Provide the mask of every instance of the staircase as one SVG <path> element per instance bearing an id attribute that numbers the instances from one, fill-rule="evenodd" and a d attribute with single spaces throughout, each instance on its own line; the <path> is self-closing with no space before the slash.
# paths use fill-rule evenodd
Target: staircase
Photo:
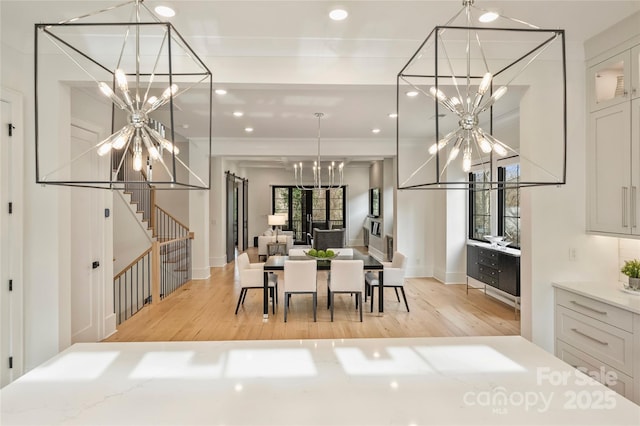
<path id="1" fill-rule="evenodd" d="M 126 268 L 114 277 L 114 308 L 117 315 L 118 325 L 150 303 L 157 303 L 186 283 L 191 280 L 191 241 L 193 235 L 185 225 L 181 223 L 165 210 L 155 205 L 155 190 L 145 179 L 144 175 L 138 171 L 139 180 L 125 184 L 124 190 L 115 191 L 123 199 L 148 239 L 150 247 Z M 127 180 L 132 181 L 132 174 L 128 175 Z"/>

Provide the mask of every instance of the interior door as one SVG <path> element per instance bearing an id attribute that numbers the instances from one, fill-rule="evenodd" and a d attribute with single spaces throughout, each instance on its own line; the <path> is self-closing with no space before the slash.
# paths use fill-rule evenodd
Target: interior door
<path id="1" fill-rule="evenodd" d="M 249 246 L 248 241 L 248 180 L 244 178 L 243 183 L 243 188 L 242 195 L 243 193 L 242 214 L 242 251 L 246 250 Z"/>
<path id="2" fill-rule="evenodd" d="M 0 232 L 2 236 L 0 240 L 0 360 L 0 387 L 4 386 L 12 380 L 8 359 L 11 355 L 11 293 L 9 289 L 8 282 L 11 278 L 9 270 L 10 269 L 11 243 L 12 237 L 9 222 L 8 213 L 4 206 L 8 199 L 9 179 L 10 156 L 8 150 L 10 146 L 7 133 L 8 126 L 11 121 L 11 105 L 6 102 L 0 100 L 0 121 L 2 126 L 0 130 L 0 200 L 2 200 L 2 207 Z"/>
<path id="3" fill-rule="evenodd" d="M 227 262 L 233 261 L 235 257 L 234 230 L 234 210 L 235 178 L 231 173 L 227 173 L 226 176 L 226 248 Z"/>
<path id="4" fill-rule="evenodd" d="M 99 201 L 99 189 L 74 188 L 70 191 L 71 207 L 71 342 L 95 342 L 101 339 L 102 290 L 103 286 L 100 266 L 94 267 L 94 261 L 101 265 L 108 260 L 102 258 L 102 250 L 104 238 L 104 229 Z M 96 132 L 77 126 L 71 125 L 71 159 L 95 145 L 99 140 L 99 136 Z M 81 161 L 74 162 L 71 166 L 71 173 L 78 176 L 91 176 L 97 179 L 99 175 L 100 161 L 97 155 L 83 157 Z"/>

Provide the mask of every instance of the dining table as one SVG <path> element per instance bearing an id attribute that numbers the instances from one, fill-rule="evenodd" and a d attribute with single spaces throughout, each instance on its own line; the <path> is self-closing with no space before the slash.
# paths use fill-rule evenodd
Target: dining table
<path id="1" fill-rule="evenodd" d="M 383 284 L 383 264 L 371 255 L 363 253 L 353 248 L 353 255 L 339 255 L 331 259 L 320 259 L 309 256 L 270 256 L 266 261 L 263 268 L 264 272 L 263 314 L 263 319 L 268 319 L 269 315 L 268 311 L 269 299 L 269 274 L 278 271 L 284 271 L 285 260 L 303 260 L 316 259 L 317 271 L 329 271 L 331 268 L 331 260 L 363 260 L 363 271 L 378 271 L 380 287 L 378 302 L 378 313 L 384 313 Z"/>

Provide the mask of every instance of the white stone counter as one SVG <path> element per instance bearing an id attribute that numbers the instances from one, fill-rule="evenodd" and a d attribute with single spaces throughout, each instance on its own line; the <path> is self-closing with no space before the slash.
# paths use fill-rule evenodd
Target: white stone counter
<path id="1" fill-rule="evenodd" d="M 640 407 L 609 390 L 521 337 L 431 338 L 200 342 L 169 342 L 76 344 L 0 391 L 1 425 L 367 425 L 557 425 L 640 425 Z"/>
<path id="2" fill-rule="evenodd" d="M 578 282 L 554 282 L 553 286 L 559 288 L 572 291 L 579 294 L 622 308 L 640 315 L 640 293 L 630 293 L 624 289 L 624 284 L 620 282 L 596 282 L 580 281 Z"/>

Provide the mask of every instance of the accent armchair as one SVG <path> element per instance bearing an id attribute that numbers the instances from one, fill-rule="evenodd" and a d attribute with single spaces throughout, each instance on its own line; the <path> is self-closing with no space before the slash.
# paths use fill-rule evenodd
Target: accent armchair
<path id="1" fill-rule="evenodd" d="M 264 263 L 250 263 L 247 253 L 241 253 L 236 260 L 236 264 L 239 274 L 241 290 L 237 304 L 235 314 L 237 315 L 240 305 L 244 303 L 248 289 L 264 289 Z M 272 300 L 272 311 L 275 315 L 275 304 L 277 301 L 278 288 L 277 287 L 277 275 L 271 273 L 269 276 L 269 289 Z"/>
<path id="2" fill-rule="evenodd" d="M 398 302 L 400 302 L 398 291 L 400 287 L 407 311 L 409 312 L 409 308 L 404 288 L 404 282 L 406 263 L 407 258 L 401 253 L 396 251 L 393 256 L 393 262 L 380 262 L 384 265 L 383 272 L 383 287 L 390 287 L 394 288 Z M 368 293 L 371 295 L 371 312 L 373 312 L 374 298 L 374 290 L 377 286 L 379 292 L 384 290 L 380 285 L 377 272 L 368 271 L 365 275 L 365 302 Z"/>

